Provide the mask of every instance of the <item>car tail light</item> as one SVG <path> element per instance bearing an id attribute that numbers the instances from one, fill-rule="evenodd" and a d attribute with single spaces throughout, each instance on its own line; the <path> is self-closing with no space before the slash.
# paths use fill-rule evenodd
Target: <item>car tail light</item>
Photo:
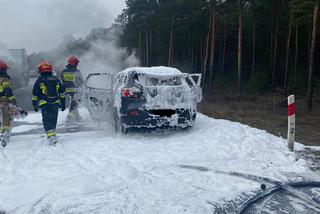
<path id="1" fill-rule="evenodd" d="M 140 115 L 140 111 L 138 110 L 132 110 L 128 112 L 128 115 L 131 116 L 139 116 Z"/>
<path id="2" fill-rule="evenodd" d="M 122 96 L 125 97 L 129 97 L 133 95 L 132 91 L 128 88 L 124 88 L 123 90 L 122 88 Z"/>
<path id="3" fill-rule="evenodd" d="M 123 97 L 132 98 L 139 98 L 141 95 L 141 91 L 139 89 L 133 88 L 123 88 L 121 92 L 121 93 Z"/>

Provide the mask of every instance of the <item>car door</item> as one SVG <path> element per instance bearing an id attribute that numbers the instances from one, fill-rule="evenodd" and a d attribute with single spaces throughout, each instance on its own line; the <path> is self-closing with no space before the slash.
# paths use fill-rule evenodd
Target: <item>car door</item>
<path id="1" fill-rule="evenodd" d="M 80 103 L 85 106 L 90 113 L 92 118 L 95 120 L 105 120 L 110 116 L 110 112 L 112 112 L 113 98 L 112 88 L 113 88 L 113 73 L 93 73 L 89 74 L 81 86 L 78 92 L 77 96 Z"/>
<path id="2" fill-rule="evenodd" d="M 202 92 L 201 84 L 202 78 L 202 74 L 189 74 L 185 73 L 186 81 L 188 84 L 192 89 L 198 103 L 201 102 L 203 97 Z"/>

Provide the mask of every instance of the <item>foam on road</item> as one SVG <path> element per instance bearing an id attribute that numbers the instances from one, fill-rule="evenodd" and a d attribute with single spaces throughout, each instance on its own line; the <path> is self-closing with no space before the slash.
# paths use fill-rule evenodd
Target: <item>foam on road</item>
<path id="1" fill-rule="evenodd" d="M 83 125 L 94 129 L 89 131 L 83 130 L 76 133 L 63 133 L 59 135 L 60 143 L 55 147 L 47 146 L 45 135 L 40 132 L 33 133 L 34 123 L 41 122 L 41 117 L 39 113 L 34 113 L 23 120 L 23 127 L 17 127 L 11 143 L 0 154 L 0 207 L 10 213 L 139 213 L 144 214 L 157 213 L 161 214 L 184 213 L 200 214 L 212 213 L 214 204 L 230 200 L 242 193 L 249 193 L 260 188 L 260 184 L 254 181 L 215 172 L 216 171 L 245 173 L 274 179 L 280 181 L 293 180 L 301 176 L 311 178 L 318 176 L 309 170 L 305 161 L 296 159 L 294 155 L 287 150 L 285 140 L 251 127 L 237 123 L 223 120 L 218 120 L 199 114 L 194 127 L 192 129 L 157 133 L 130 133 L 126 135 L 116 135 L 111 125 L 102 128 L 90 121 L 87 113 L 82 111 L 84 121 Z M 213 170 L 192 170 L 182 166 L 208 167 Z M 59 117 L 59 127 L 64 126 L 65 113 Z M 30 123 L 28 134 L 19 135 L 19 132 L 28 130 L 28 123 Z"/>

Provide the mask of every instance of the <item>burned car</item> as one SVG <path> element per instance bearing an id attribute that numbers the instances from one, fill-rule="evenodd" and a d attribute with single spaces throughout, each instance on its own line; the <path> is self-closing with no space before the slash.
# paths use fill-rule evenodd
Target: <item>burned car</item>
<path id="1" fill-rule="evenodd" d="M 201 74 L 189 74 L 183 73 L 174 68 L 164 67 L 153 67 L 149 68 L 137 67 L 124 70 L 116 75 L 113 82 L 114 104 L 114 118 L 116 131 L 126 133 L 129 128 L 146 128 L 169 127 L 179 127 L 184 128 L 192 126 L 196 118 L 197 108 L 197 103 L 202 100 L 202 91 L 200 86 L 201 78 Z"/>

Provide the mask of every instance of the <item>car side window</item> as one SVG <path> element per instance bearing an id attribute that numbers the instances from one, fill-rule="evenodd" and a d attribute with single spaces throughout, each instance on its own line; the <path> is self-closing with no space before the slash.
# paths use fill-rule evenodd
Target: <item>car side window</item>
<path id="1" fill-rule="evenodd" d="M 191 88 L 195 86 L 194 85 L 189 78 L 184 78 L 184 79 L 189 87 Z"/>
<path id="2" fill-rule="evenodd" d="M 123 81 L 124 84 L 127 84 L 128 77 L 129 76 L 125 75 Z"/>
<path id="3" fill-rule="evenodd" d="M 114 80 L 113 91 L 115 92 L 118 88 L 120 84 L 120 75 L 117 75 Z"/>

